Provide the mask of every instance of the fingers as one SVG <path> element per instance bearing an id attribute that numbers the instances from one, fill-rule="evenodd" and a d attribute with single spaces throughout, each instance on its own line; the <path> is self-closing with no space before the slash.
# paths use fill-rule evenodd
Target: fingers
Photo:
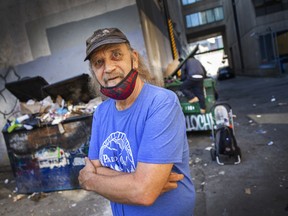
<path id="1" fill-rule="evenodd" d="M 85 157 L 84 160 L 85 160 L 85 164 L 88 165 L 90 164 L 93 165 L 88 157 Z"/>
<path id="2" fill-rule="evenodd" d="M 175 173 L 171 172 L 169 176 L 166 183 L 163 188 L 161 192 L 162 193 L 164 193 L 177 188 L 178 186 L 178 182 L 182 180 L 184 177 L 184 175 L 182 174 Z"/>
<path id="3" fill-rule="evenodd" d="M 85 167 L 86 171 L 95 172 L 96 171 L 94 166 L 88 157 L 86 157 L 84 158 L 85 162 Z"/>
<path id="4" fill-rule="evenodd" d="M 88 157 L 85 157 L 84 160 L 85 160 L 85 164 L 84 168 L 79 171 L 79 174 L 78 179 L 80 187 L 82 187 L 84 189 L 88 190 L 89 186 L 89 179 L 93 178 L 93 176 L 97 173 L 96 170 L 96 169 L 93 164 Z"/>
<path id="5" fill-rule="evenodd" d="M 176 182 L 167 182 L 163 188 L 161 192 L 162 193 L 164 193 L 177 188 L 178 187 L 178 183 Z"/>
<path id="6" fill-rule="evenodd" d="M 168 180 L 170 182 L 176 182 L 181 180 L 185 177 L 184 176 L 183 174 L 180 174 L 172 172 L 173 173 L 170 173 Z"/>

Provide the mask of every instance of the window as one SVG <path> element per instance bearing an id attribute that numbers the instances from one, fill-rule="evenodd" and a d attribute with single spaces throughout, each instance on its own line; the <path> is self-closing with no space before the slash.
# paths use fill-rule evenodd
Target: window
<path id="1" fill-rule="evenodd" d="M 252 0 L 254 7 L 256 16 L 261 16 L 274 13 L 285 10 L 288 10 L 288 1 L 286 0 Z"/>
<path id="2" fill-rule="evenodd" d="M 204 11 L 195 13 L 187 15 L 186 18 L 186 26 L 187 28 L 194 27 L 202 25 L 209 23 L 211 23 L 223 20 L 224 18 L 223 9 L 222 7 L 219 7 L 211 9 Z"/>
<path id="3" fill-rule="evenodd" d="M 198 26 L 199 24 L 199 18 L 198 13 L 193 13 L 195 14 L 192 14 L 188 16 L 186 16 L 187 25 L 192 26 Z"/>
<path id="4" fill-rule="evenodd" d="M 206 10 L 207 22 L 208 23 L 216 22 L 215 21 L 215 19 L 214 15 L 213 10 L 208 10 L 207 12 Z"/>
<path id="5" fill-rule="evenodd" d="M 201 15 L 199 15 L 200 19 L 200 23 L 202 24 L 206 24 L 207 22 L 206 14 L 207 13 L 203 12 L 198 13 Z"/>
<path id="6" fill-rule="evenodd" d="M 202 0 L 182 0 L 182 5 L 187 5 L 192 4 L 196 2 L 200 1 Z"/>
<path id="7" fill-rule="evenodd" d="M 275 58 L 273 46 L 273 39 L 272 34 L 268 34 L 260 36 L 259 37 L 259 42 L 261 55 L 261 59 L 263 63 L 268 63 L 274 60 Z"/>
<path id="8" fill-rule="evenodd" d="M 212 9 L 214 10 L 215 19 L 216 21 L 223 20 L 224 19 L 223 8 L 221 7 L 216 8 Z"/>

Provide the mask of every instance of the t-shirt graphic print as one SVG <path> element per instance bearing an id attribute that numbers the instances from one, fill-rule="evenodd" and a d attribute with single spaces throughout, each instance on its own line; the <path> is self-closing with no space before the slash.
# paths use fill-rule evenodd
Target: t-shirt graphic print
<path id="1" fill-rule="evenodd" d="M 100 161 L 103 167 L 104 166 L 109 167 L 114 170 L 123 172 L 130 173 L 135 171 L 135 163 L 133 157 L 129 140 L 127 138 L 126 134 L 118 131 L 117 132 L 111 133 L 103 143 L 100 149 Z"/>

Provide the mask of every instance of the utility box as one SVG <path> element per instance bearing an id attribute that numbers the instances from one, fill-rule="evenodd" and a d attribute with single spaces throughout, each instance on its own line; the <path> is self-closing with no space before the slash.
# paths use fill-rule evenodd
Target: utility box
<path id="1" fill-rule="evenodd" d="M 52 125 L 51 123 L 41 123 L 35 119 L 35 123 L 32 130 L 27 130 L 24 128 L 17 128 L 10 133 L 4 128 L 2 131 L 6 144 L 8 154 L 15 179 L 18 193 L 48 192 L 52 191 L 74 189 L 80 188 L 78 181 L 79 170 L 85 166 L 84 158 L 87 154 L 90 139 L 92 119 L 92 114 L 86 114 L 67 118 L 59 124 Z M 82 99 L 86 102 L 93 98 L 88 89 L 88 75 L 84 74 L 79 76 L 50 85 L 41 78 L 32 78 L 6 84 L 11 92 L 21 101 L 36 98 L 34 93 L 38 94 L 37 100 L 39 100 L 50 94 L 53 98 L 62 94 L 64 99 L 69 100 L 69 95 L 71 95 L 76 104 Z M 20 88 L 17 82 L 21 82 L 21 87 L 27 90 L 23 99 L 23 94 L 18 94 L 18 92 L 24 92 Z M 33 80 L 38 82 L 38 85 L 30 85 Z M 43 85 L 39 85 L 39 79 L 41 81 Z M 31 90 L 32 86 L 38 88 Z M 26 81 L 28 86 L 24 86 Z"/>

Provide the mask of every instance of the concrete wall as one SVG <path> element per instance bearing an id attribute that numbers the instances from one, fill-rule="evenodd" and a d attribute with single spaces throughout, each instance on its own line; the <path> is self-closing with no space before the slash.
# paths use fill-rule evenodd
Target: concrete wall
<path id="1" fill-rule="evenodd" d="M 52 0 L 48 1 L 26 0 L 21 1 L 13 0 L 1 1 L 0 8 L 0 21 L 1 25 L 0 38 L 1 38 L 0 47 L 9 47 L 10 60 L 13 65 L 17 65 L 31 61 L 39 57 L 50 55 L 50 51 L 46 33 L 46 29 L 70 22 L 81 20 L 111 11 L 135 4 L 135 0 L 118 0 L 117 2 L 109 0 L 107 1 L 95 0 Z"/>
<path id="2" fill-rule="evenodd" d="M 244 69 L 245 70 L 241 71 L 240 57 L 239 47 L 237 39 L 235 24 L 233 16 L 232 5 L 232 1 L 225 1 L 225 12 L 227 15 L 225 20 L 226 24 L 227 43 L 229 47 L 229 51 L 232 47 L 232 53 L 229 53 L 231 58 L 233 58 L 234 68 L 238 74 L 241 74 L 257 76 L 275 75 L 279 74 L 279 68 L 275 62 L 275 68 L 269 69 L 265 69 L 262 67 L 261 56 L 259 42 L 259 36 L 264 35 L 270 32 L 275 33 L 282 31 L 288 30 L 288 15 L 287 11 L 284 11 L 266 15 L 267 16 L 262 16 L 256 17 L 254 7 L 251 1 L 246 1 L 236 0 L 235 3 L 237 12 L 237 16 L 239 25 L 239 30 L 243 56 Z"/>

